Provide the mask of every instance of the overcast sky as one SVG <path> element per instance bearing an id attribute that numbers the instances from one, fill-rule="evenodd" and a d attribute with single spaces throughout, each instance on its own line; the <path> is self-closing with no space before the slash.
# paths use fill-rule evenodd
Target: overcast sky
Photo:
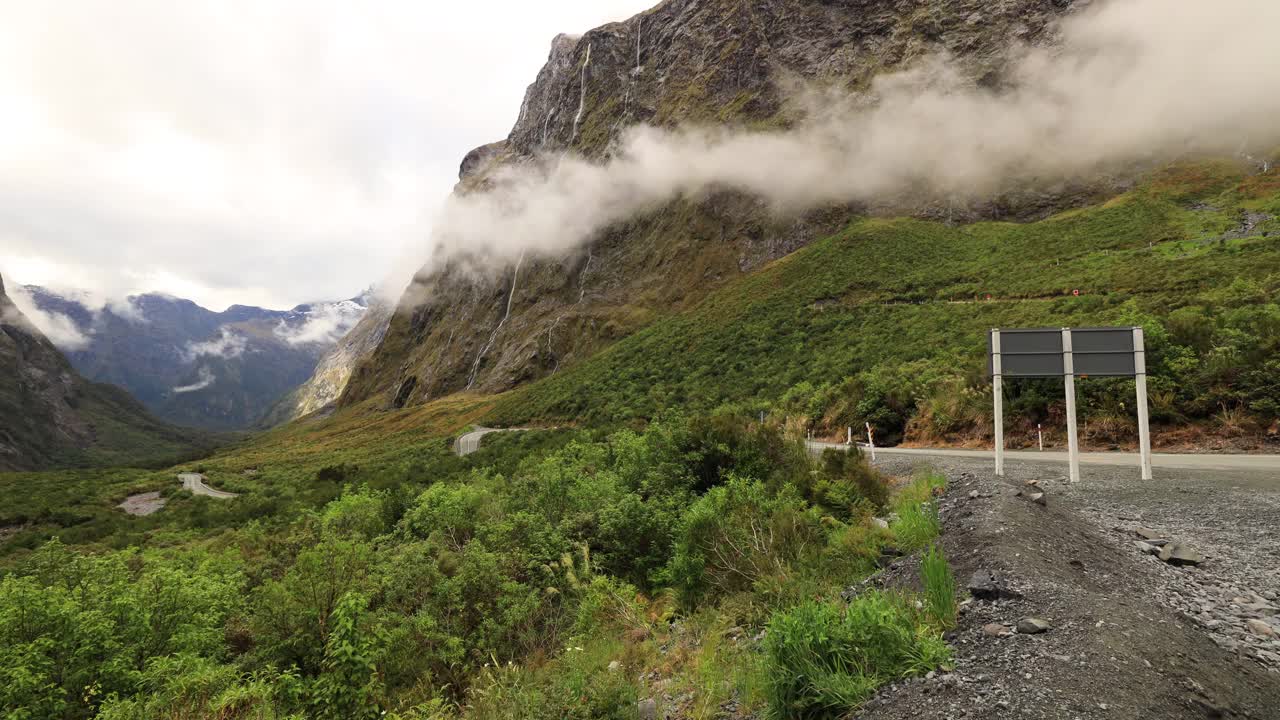
<path id="1" fill-rule="evenodd" d="M 456 181 L 457 165 L 468 149 L 506 136 L 518 113 L 523 93 L 544 62 L 556 32 L 577 33 L 643 11 L 657 0 L 468 0 L 374 0 L 358 3 L 317 0 L 223 0 L 203 4 L 165 0 L 0 0 L 0 271 L 8 282 L 86 289 L 110 296 L 155 290 L 186 297 L 218 311 L 232 302 L 285 308 L 306 301 L 347 297 L 385 276 L 411 243 L 425 244 L 433 211 Z"/>

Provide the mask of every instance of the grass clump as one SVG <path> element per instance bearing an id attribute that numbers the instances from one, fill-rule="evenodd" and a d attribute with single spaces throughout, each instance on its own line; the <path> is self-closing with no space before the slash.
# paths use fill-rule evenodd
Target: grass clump
<path id="1" fill-rule="evenodd" d="M 937 631 L 922 623 L 920 615 L 908 597 L 875 591 L 859 596 L 846 607 L 836 602 L 809 602 L 773 616 L 765 644 L 769 681 L 766 691 L 770 718 L 816 719 L 842 717 L 860 705 L 879 685 L 898 677 L 923 674 L 949 660 L 949 650 Z"/>
<path id="2" fill-rule="evenodd" d="M 938 626 L 943 629 L 949 629 L 955 626 L 957 612 L 955 579 L 953 573 L 945 556 L 936 544 L 931 546 L 922 558 L 921 573 L 926 609 Z"/>
<path id="3" fill-rule="evenodd" d="M 945 477 L 937 472 L 920 475 L 897 494 L 891 505 L 895 517 L 890 524 L 890 529 L 899 547 L 906 551 L 921 549 L 927 546 L 939 536 L 941 527 L 933 497 L 935 490 L 945 486 Z"/>

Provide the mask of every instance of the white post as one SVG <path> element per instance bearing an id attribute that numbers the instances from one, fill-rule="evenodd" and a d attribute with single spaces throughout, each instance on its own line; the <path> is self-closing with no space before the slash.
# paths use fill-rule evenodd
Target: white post
<path id="1" fill-rule="evenodd" d="M 847 445 L 853 445 L 852 434 L 852 429 L 850 425 L 847 429 Z"/>
<path id="2" fill-rule="evenodd" d="M 1144 337 L 1143 328 L 1136 326 L 1133 330 L 1134 340 L 1137 402 L 1142 480 L 1152 480 L 1152 463 L 1148 405 Z"/>
<path id="3" fill-rule="evenodd" d="M 1064 377 L 1067 419 L 1067 426 L 1069 457 L 1069 474 L 1070 482 L 1075 483 L 1080 481 L 1079 452 L 1077 430 L 1075 382 L 1071 332 L 1070 328 L 1063 328 Z"/>
<path id="4" fill-rule="evenodd" d="M 875 452 L 875 448 L 872 430 L 869 422 L 865 423 L 870 451 L 872 461 L 876 460 Z"/>
<path id="5" fill-rule="evenodd" d="M 1004 462 L 1005 458 L 1004 433 L 1002 368 L 1000 334 L 999 329 L 992 329 L 991 334 L 993 380 L 994 415 L 995 475 L 1004 477 Z"/>
<path id="6" fill-rule="evenodd" d="M 1043 438 L 1042 425 L 1038 423 L 1037 425 L 1038 437 L 1038 443 L 1039 451 L 1043 452 Z"/>

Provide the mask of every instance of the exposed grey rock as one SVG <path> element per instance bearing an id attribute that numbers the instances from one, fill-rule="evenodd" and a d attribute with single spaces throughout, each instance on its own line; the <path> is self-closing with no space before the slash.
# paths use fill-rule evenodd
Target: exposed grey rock
<path id="1" fill-rule="evenodd" d="M 1171 542 L 1162 549 L 1159 555 L 1161 560 L 1173 565 L 1185 566 L 1189 565 L 1194 566 L 1204 562 L 1204 557 L 1189 547 L 1180 542 Z"/>
<path id="2" fill-rule="evenodd" d="M 968 585 L 969 591 L 976 599 L 992 601 L 1003 599 L 1009 599 L 1021 597 L 1019 593 L 1008 589 L 1000 576 L 993 571 L 987 570 L 978 570 L 972 576 Z"/>
<path id="3" fill-rule="evenodd" d="M 1277 636 L 1276 630 L 1268 623 L 1260 619 L 1255 619 L 1246 620 L 1246 625 L 1251 633 L 1263 638 L 1272 638 Z"/>
<path id="4" fill-rule="evenodd" d="M 1135 532 L 1138 536 L 1148 541 L 1157 540 L 1163 538 L 1163 535 L 1149 528 L 1144 527 L 1140 527 L 1135 530 Z"/>
<path id="5" fill-rule="evenodd" d="M 1034 493 L 1030 495 L 1030 499 L 1035 503 L 1043 506 L 1047 506 L 1047 501 L 1045 497 L 1045 494 L 1041 492 L 1042 493 Z"/>
<path id="6" fill-rule="evenodd" d="M 995 637 L 1001 637 L 1011 635 L 1012 631 L 1008 626 L 998 623 L 990 623 L 983 626 L 982 631 L 987 635 Z"/>
<path id="7" fill-rule="evenodd" d="M 980 493 L 976 490 L 974 490 L 969 493 L 968 497 L 971 499 L 978 499 L 980 495 Z"/>
<path id="8" fill-rule="evenodd" d="M 1016 626 L 1016 631 L 1021 634 L 1038 634 L 1046 632 L 1052 627 L 1048 622 L 1042 619 L 1033 617 L 1027 617 L 1019 620 Z"/>
<path id="9" fill-rule="evenodd" d="M 1143 553 L 1153 555 L 1159 554 L 1160 550 L 1155 546 L 1143 541 L 1134 541 L 1135 546 Z"/>
<path id="10" fill-rule="evenodd" d="M 610 662 L 607 668 L 609 672 L 618 672 L 621 668 L 621 661 L 615 660 Z"/>
<path id="11" fill-rule="evenodd" d="M 640 720 L 657 720 L 658 716 L 657 705 L 656 701 L 651 698 L 640 700 L 637 704 L 637 714 Z"/>
<path id="12" fill-rule="evenodd" d="M 872 523 L 875 527 L 886 530 L 889 529 L 889 522 L 882 518 L 876 517 L 872 519 Z"/>

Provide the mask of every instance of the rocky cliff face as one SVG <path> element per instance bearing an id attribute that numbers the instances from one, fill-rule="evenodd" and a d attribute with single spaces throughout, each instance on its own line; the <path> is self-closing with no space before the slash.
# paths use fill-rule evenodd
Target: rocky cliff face
<path id="1" fill-rule="evenodd" d="M 950 53 L 976 82 L 999 85 L 1012 42 L 1051 43 L 1054 21 L 1072 9 L 1072 0 L 955 0 L 941 4 L 932 0 L 667 0 L 649 11 L 576 37 L 556 37 L 548 61 L 526 93 L 517 123 L 507 139 L 472 151 L 462 162 L 458 192 L 484 192 L 494 169 L 568 151 L 592 158 L 606 158 L 623 129 L 641 123 L 669 127 L 684 123 L 724 123 L 750 127 L 785 127 L 801 116 L 784 88 L 796 80 L 859 91 L 880 73 L 903 68 L 927 54 Z M 396 408 L 461 390 L 496 392 L 555 372 L 647 324 L 655 315 L 695 303 L 722 282 L 784 255 L 843 224 L 859 208 L 837 207 L 783 220 L 773 219 L 759 201 L 726 191 L 698 201 L 685 200 L 606 229 L 582 251 L 563 258 L 522 260 L 495 277 L 477 277 L 446 262 L 420 274 L 392 318 L 383 343 L 355 371 L 341 402 L 348 405 L 369 400 Z M 1037 216 L 1083 198 L 1083 191 L 1061 190 L 998 200 L 966 211 L 971 216 Z M 938 210 L 924 205 L 912 210 L 925 215 Z"/>
<path id="2" fill-rule="evenodd" d="M 327 353 L 321 358 L 310 378 L 278 403 L 264 419 L 261 426 L 270 427 L 315 413 L 329 411 L 340 397 L 357 365 L 374 352 L 385 336 L 394 307 L 376 300 L 370 303 L 368 309 L 357 324 Z"/>

